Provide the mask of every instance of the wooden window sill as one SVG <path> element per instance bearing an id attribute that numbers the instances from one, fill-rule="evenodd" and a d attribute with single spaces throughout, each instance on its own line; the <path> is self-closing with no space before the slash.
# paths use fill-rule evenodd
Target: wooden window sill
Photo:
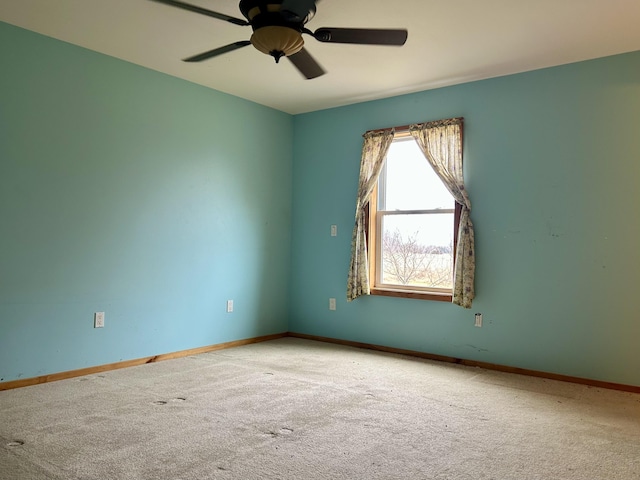
<path id="1" fill-rule="evenodd" d="M 407 290 L 386 289 L 376 288 L 371 288 L 370 291 L 371 295 L 384 296 L 408 298 L 423 300 L 439 301 L 451 303 L 452 301 L 452 294 L 447 293 L 443 294 L 431 292 L 422 292 Z"/>

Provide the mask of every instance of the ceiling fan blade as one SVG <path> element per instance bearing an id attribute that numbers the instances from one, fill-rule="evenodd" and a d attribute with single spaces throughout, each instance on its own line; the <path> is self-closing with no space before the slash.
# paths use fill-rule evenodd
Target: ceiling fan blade
<path id="1" fill-rule="evenodd" d="M 326 73 L 325 71 L 311 55 L 303 48 L 302 50 L 288 57 L 295 67 L 308 79 L 316 78 Z"/>
<path id="2" fill-rule="evenodd" d="M 243 26 L 249 25 L 249 23 L 245 20 L 237 18 L 203 8 L 176 0 L 150 0 L 160 3 L 172 6 L 193 12 L 201 14 L 238 25 Z"/>
<path id="3" fill-rule="evenodd" d="M 251 42 L 247 40 L 243 40 L 245 41 L 240 41 L 199 54 L 194 56 L 183 59 L 184 62 L 199 62 L 222 54 L 233 51 L 251 44 Z"/>
<path id="4" fill-rule="evenodd" d="M 373 45 L 392 45 L 399 46 L 404 45 L 407 39 L 408 33 L 406 29 L 370 29 L 348 28 L 332 28 L 324 27 L 316 30 L 313 35 L 318 41 L 332 43 L 366 44 Z"/>

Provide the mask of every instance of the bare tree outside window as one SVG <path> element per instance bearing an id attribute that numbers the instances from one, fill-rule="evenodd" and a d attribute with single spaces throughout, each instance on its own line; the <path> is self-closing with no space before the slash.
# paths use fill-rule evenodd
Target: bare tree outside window
<path id="1" fill-rule="evenodd" d="M 419 231 L 404 236 L 398 228 L 383 234 L 383 283 L 409 285 L 438 288 L 451 288 L 452 284 L 453 254 L 453 247 L 452 242 L 447 246 L 424 245 L 419 240 Z"/>

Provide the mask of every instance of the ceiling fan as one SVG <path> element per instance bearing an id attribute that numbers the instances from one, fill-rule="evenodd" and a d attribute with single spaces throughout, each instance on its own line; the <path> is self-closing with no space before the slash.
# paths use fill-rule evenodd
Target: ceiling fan
<path id="1" fill-rule="evenodd" d="M 258 50 L 273 57 L 278 64 L 280 57 L 286 56 L 307 79 L 312 79 L 327 73 L 320 65 L 305 49 L 302 34 L 310 35 L 320 42 L 331 43 L 402 46 L 406 42 L 408 33 L 406 29 L 329 28 L 325 27 L 312 31 L 304 26 L 316 13 L 316 0 L 241 0 L 238 7 L 245 19 L 241 19 L 176 0 L 151 0 L 161 3 L 229 22 L 241 26 L 252 26 L 253 33 L 249 40 L 242 40 L 205 52 L 184 59 L 185 62 L 199 62 L 252 44 Z"/>

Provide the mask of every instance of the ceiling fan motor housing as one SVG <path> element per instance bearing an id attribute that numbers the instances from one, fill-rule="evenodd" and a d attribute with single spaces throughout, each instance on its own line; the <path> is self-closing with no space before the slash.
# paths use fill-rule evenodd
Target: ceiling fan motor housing
<path id="1" fill-rule="evenodd" d="M 261 52 L 273 56 L 277 63 L 282 56 L 290 56 L 297 53 L 303 48 L 304 44 L 302 33 L 305 24 L 315 12 L 315 7 L 303 16 L 287 10 L 282 10 L 282 1 L 272 0 L 263 1 L 255 0 L 241 0 L 239 6 L 242 13 L 252 26 L 253 33 L 250 39 L 253 46 Z"/>

